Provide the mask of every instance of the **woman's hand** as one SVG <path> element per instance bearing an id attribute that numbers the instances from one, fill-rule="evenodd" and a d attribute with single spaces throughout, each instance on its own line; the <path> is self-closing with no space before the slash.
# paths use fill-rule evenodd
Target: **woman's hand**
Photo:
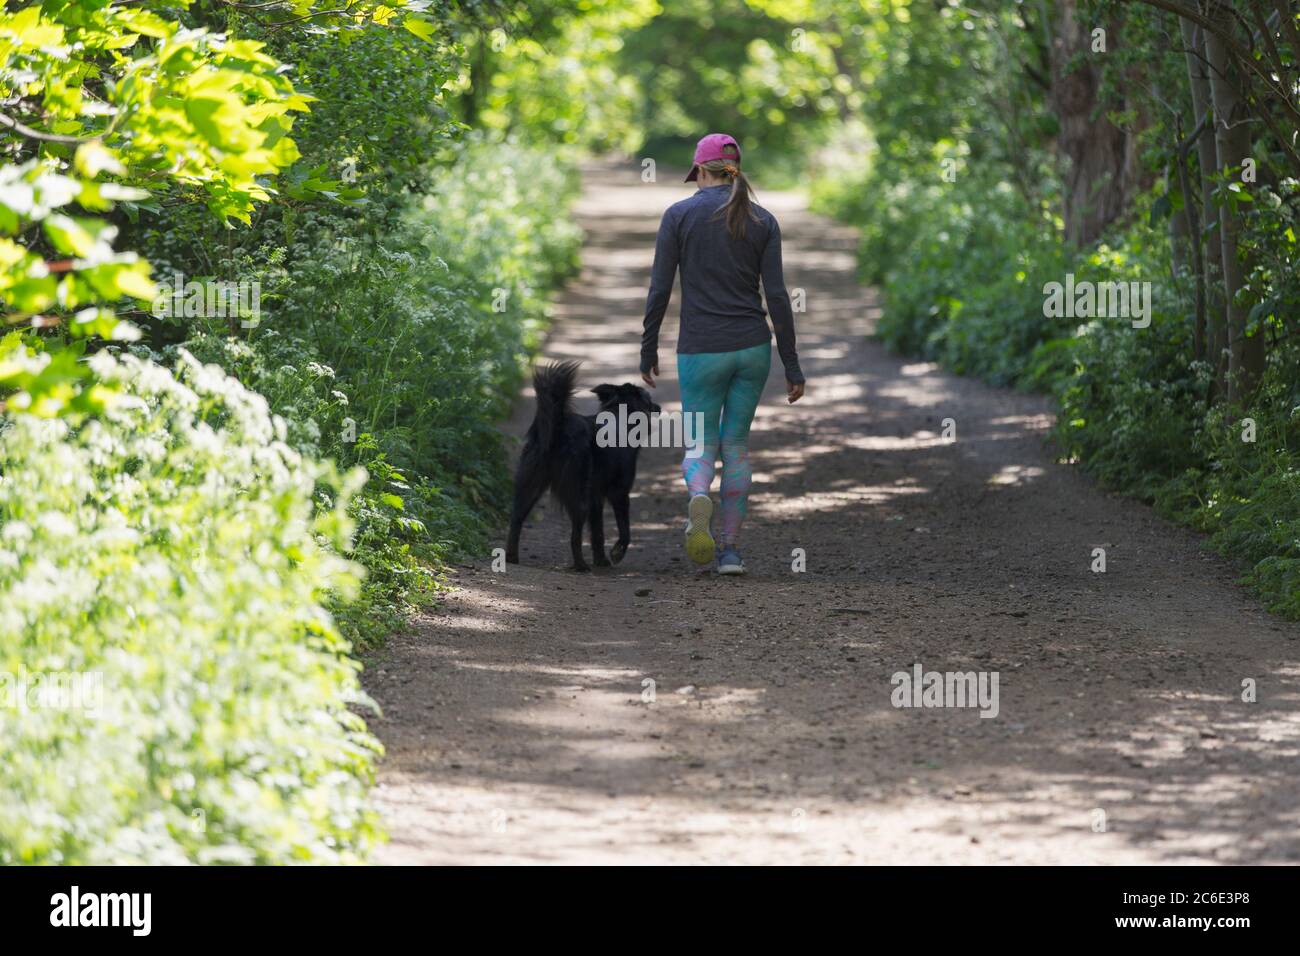
<path id="1" fill-rule="evenodd" d="M 649 372 L 642 372 L 641 376 L 643 380 L 649 387 L 654 388 L 656 385 L 654 377 L 659 374 L 659 369 L 656 363 Z"/>
<path id="2" fill-rule="evenodd" d="M 787 397 L 788 403 L 792 404 L 796 402 L 804 395 L 805 387 L 804 383 L 794 383 L 787 380 Z"/>

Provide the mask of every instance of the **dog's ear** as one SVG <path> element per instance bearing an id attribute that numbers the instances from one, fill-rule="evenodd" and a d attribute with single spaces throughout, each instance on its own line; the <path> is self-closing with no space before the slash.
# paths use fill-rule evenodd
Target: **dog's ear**
<path id="1" fill-rule="evenodd" d="M 602 404 L 609 401 L 617 391 L 617 386 L 606 383 L 594 387 L 589 390 L 597 395 Z"/>

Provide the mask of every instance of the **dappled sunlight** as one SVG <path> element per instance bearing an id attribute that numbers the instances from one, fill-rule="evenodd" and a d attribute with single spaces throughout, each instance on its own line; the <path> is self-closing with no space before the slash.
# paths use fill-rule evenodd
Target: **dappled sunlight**
<path id="1" fill-rule="evenodd" d="M 811 387 L 815 389 L 817 403 L 841 403 L 854 401 L 865 397 L 866 393 L 859 375 L 846 373 L 819 376 Z"/>
<path id="2" fill-rule="evenodd" d="M 814 348 L 800 348 L 801 360 L 812 361 L 834 360 L 845 358 L 850 353 L 846 344 L 835 347 L 826 346 Z"/>
<path id="3" fill-rule="evenodd" d="M 1293 439 L 1300 365 L 1295 209 L 1300 201 L 1300 2 L 1047 0 L 1042 2 L 441 3 L 77 0 L 0 10 L 4 68 L 0 376 L 0 865 L 755 864 L 1300 864 L 1300 448 Z M 1037 882 L 1020 899 L 976 878 L 966 935 L 1037 909 L 1067 928 L 1112 920 L 1108 908 L 1158 904 L 1125 894 L 1070 920 L 1088 901 Z M 149 931 L 150 893 L 88 893 L 51 896 L 50 923 Z M 1258 917 L 1233 875 L 1189 878 L 1207 931 L 1224 899 Z"/>
<path id="4" fill-rule="evenodd" d="M 795 498 L 787 497 L 771 502 L 770 506 L 785 515 L 797 515 L 862 504 L 872 505 L 886 503 L 899 497 L 929 493 L 924 487 L 858 485 L 845 490 L 821 492 L 811 491 Z M 759 480 L 773 480 L 769 475 L 758 475 Z"/>
<path id="5" fill-rule="evenodd" d="M 737 853 L 766 862 L 851 862 L 914 859 L 942 862 L 1234 862 L 1299 855 L 1297 809 L 1284 799 L 1300 747 L 1300 699 L 1294 667 L 1276 657 L 1229 665 L 1231 680 L 1200 669 L 1182 648 L 1195 639 L 1211 661 L 1223 650 L 1202 636 L 1238 626 L 1252 614 L 1199 560 L 1050 463 L 1042 445 L 1054 418 L 1039 398 L 990 390 L 943 373 L 935 364 L 891 358 L 861 339 L 857 321 L 879 311 L 864 293 L 857 309 L 841 285 L 832 299 L 845 327 L 819 327 L 811 314 L 829 303 L 810 279 L 832 276 L 826 257 L 804 254 L 810 313 L 801 351 L 810 382 L 804 402 L 787 405 L 777 357 L 751 436 L 753 487 L 744 545 L 751 574 L 740 584 L 691 567 L 681 554 L 684 495 L 678 449 L 645 449 L 632 505 L 633 546 L 621 565 L 582 576 L 567 573 L 567 522 L 546 502 L 525 529 L 522 564 L 499 576 L 474 572 L 424 641 L 440 650 L 407 659 L 437 665 L 439 694 L 431 700 L 380 694 L 390 752 L 380 806 L 403 821 L 387 860 L 533 862 L 734 862 Z M 584 361 L 583 384 L 634 379 L 648 257 L 622 254 L 617 268 L 590 271 L 562 302 L 546 355 Z M 889 676 L 916 663 L 932 668 L 1000 672 L 1000 713 L 990 720 L 970 711 L 893 708 Z M 632 230 L 632 206 L 643 209 L 640 231 L 588 247 L 588 267 L 622 245 L 645 252 L 672 186 L 617 189 L 619 230 Z M 666 322 L 657 399 L 667 411 L 679 410 L 671 330 Z M 1269 687 L 1267 708 L 1233 704 L 1238 671 Z M 1190 618 L 1178 592 L 1190 571 L 1216 599 Z M 405 709 L 437 727 L 426 737 L 393 740 Z M 1095 541 L 1108 547 L 1109 574 L 1089 573 Z M 526 402 L 507 428 L 518 436 L 532 418 Z M 799 550 L 806 553 L 807 573 L 789 571 Z M 585 225 L 597 229 L 604 204 L 597 203 Z M 1106 830 L 1093 830 L 1098 808 L 1106 812 Z M 386 664 L 384 683 L 403 679 Z"/>
<path id="6" fill-rule="evenodd" d="M 798 699 L 763 688 L 706 685 L 687 693 L 660 685 L 654 703 L 643 701 L 637 674 L 621 668 L 537 668 L 532 690 L 516 703 L 481 716 L 520 735 L 487 774 L 461 756 L 445 783 L 424 774 L 393 773 L 379 790 L 379 803 L 390 814 L 418 811 L 419 826 L 405 827 L 392 847 L 392 860 L 451 861 L 466 853 L 513 862 L 544 862 L 576 853 L 591 862 L 626 853 L 633 844 L 659 853 L 674 847 L 700 861 L 728 859 L 736 839 L 813 859 L 876 859 L 887 853 L 925 853 L 929 859 L 964 858 L 977 843 L 992 862 L 1037 845 L 1045 862 L 1061 840 L 1119 863 L 1150 861 L 1134 838 L 1155 837 L 1170 843 L 1172 859 L 1237 858 L 1232 832 L 1242 800 L 1259 791 L 1260 781 L 1222 770 L 1151 784 L 1133 766 L 1106 770 L 1113 754 L 1130 755 L 1095 738 L 1061 737 L 1062 753 L 1078 745 L 1096 767 L 1088 773 L 1022 765 L 1017 758 L 968 764 L 952 733 L 959 725 L 978 732 L 967 744 L 1004 735 L 1005 728 L 955 713 L 935 714 L 935 742 L 899 775 L 897 758 L 865 772 L 854 799 L 826 788 L 822 779 L 790 776 L 779 759 L 769 766 L 736 760 L 700 761 L 681 755 L 679 747 L 698 734 L 735 733 L 775 703 L 784 718 L 777 728 L 767 722 L 769 747 L 780 748 L 816 738 L 818 718 L 799 712 Z M 1131 715 L 1123 732 L 1145 764 L 1186 762 L 1188 733 L 1178 729 L 1190 714 L 1161 709 Z M 860 730 L 844 743 L 846 762 L 870 737 L 904 729 L 917 715 L 889 708 L 878 691 L 875 704 L 858 712 Z M 1262 831 L 1262 839 L 1294 844 L 1298 812 L 1293 807 Z M 689 722 L 672 734 L 644 732 L 657 716 L 678 715 Z M 547 841 L 495 840 L 492 836 L 544 830 Z M 1294 744 L 1298 715 L 1293 709 L 1281 723 Z M 863 652 L 877 641 L 852 640 L 849 645 Z M 1293 760 L 1294 747 L 1265 756 Z M 1105 829 L 1096 831 L 1097 810 L 1105 811 Z"/>
<path id="7" fill-rule="evenodd" d="M 1047 413 L 1028 415 L 1000 416 L 987 420 L 986 424 L 1006 431 L 1011 434 L 1018 434 L 1027 431 L 1045 431 L 1053 427 L 1055 423 L 1055 417 Z"/>
<path id="8" fill-rule="evenodd" d="M 913 407 L 924 408 L 945 408 L 957 418 L 962 410 L 959 405 L 955 405 L 957 394 L 951 387 L 947 380 L 942 380 L 944 388 L 937 383 L 930 385 L 924 379 L 880 385 L 875 391 L 875 395 L 879 398 L 902 401 Z"/>
<path id="9" fill-rule="evenodd" d="M 987 480 L 990 485 L 1020 485 L 1044 474 L 1045 470 L 1041 467 L 1012 464 L 1004 466 L 994 475 Z"/>
<path id="10" fill-rule="evenodd" d="M 765 461 L 775 461 L 797 463 L 804 463 L 809 458 L 827 454 L 835 454 L 841 450 L 843 446 L 836 444 L 810 444 L 793 451 L 769 450 L 764 455 Z"/>
<path id="11" fill-rule="evenodd" d="M 636 686 L 636 675 L 626 670 L 603 668 L 598 666 L 560 667 L 533 663 L 509 663 L 468 660 L 457 661 L 457 666 L 469 670 L 495 672 L 513 671 L 533 676 L 539 681 L 569 681 L 570 683 L 553 685 L 547 692 L 550 696 L 588 690 L 587 685 L 571 682 L 578 680 L 615 683 L 628 680 L 628 686 Z"/>
<path id="12" fill-rule="evenodd" d="M 824 271 L 832 272 L 840 271 L 852 274 L 857 265 L 855 254 L 850 250 L 838 253 L 830 252 L 819 252 L 815 254 L 803 254 L 799 252 L 787 252 L 784 256 L 784 265 L 792 274 L 797 274 L 802 270 L 819 272 Z M 810 288 L 810 294 L 815 294 L 817 290 L 814 286 Z"/>
<path id="13" fill-rule="evenodd" d="M 950 446 L 954 444 L 953 439 L 943 438 L 931 432 L 922 431 L 910 436 L 898 437 L 882 435 L 863 436 L 847 439 L 844 447 L 870 451 L 884 451 L 905 450 L 943 446 Z"/>
<path id="14" fill-rule="evenodd" d="M 498 591 L 484 591 L 472 588 L 463 588 L 456 591 L 454 607 L 455 626 L 469 633 L 486 637 L 503 631 L 508 627 L 502 615 L 525 616 L 535 609 L 534 597 L 537 588 L 518 584 L 514 590 L 526 596 L 511 597 Z"/>
<path id="15" fill-rule="evenodd" d="M 579 310 L 591 307 L 591 303 L 598 303 L 608 308 L 610 303 L 622 304 L 629 300 L 644 297 L 644 289 L 639 285 L 629 285 L 623 286 L 597 281 L 580 281 L 576 286 L 575 292 L 581 297 L 581 302 L 569 302 L 558 313 L 566 315 L 576 314 Z M 639 269 L 648 269 L 648 263 L 638 263 Z"/>

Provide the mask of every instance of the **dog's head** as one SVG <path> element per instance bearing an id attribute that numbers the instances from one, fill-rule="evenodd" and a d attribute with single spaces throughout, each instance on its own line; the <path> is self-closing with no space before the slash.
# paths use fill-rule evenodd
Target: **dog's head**
<path id="1" fill-rule="evenodd" d="M 591 389 L 597 396 L 600 401 L 602 411 L 615 409 L 621 405 L 626 405 L 629 412 L 639 411 L 647 415 L 661 411 L 661 407 L 654 402 L 646 389 L 629 382 L 618 385 L 606 383 L 598 385 Z"/>

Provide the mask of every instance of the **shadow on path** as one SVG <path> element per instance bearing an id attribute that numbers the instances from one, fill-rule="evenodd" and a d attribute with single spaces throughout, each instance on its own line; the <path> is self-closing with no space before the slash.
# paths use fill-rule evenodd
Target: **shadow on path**
<path id="1" fill-rule="evenodd" d="M 620 567 L 583 576 L 565 572 L 567 530 L 552 508 L 540 509 L 525 531 L 521 565 L 494 575 L 489 557 L 457 571 L 458 591 L 368 662 L 365 684 L 385 710 L 373 727 L 388 748 L 376 795 L 393 837 L 380 862 L 1058 863 L 1277 862 L 1300 860 L 1300 681 L 1295 626 L 1271 618 L 1234 584 L 1235 571 L 1201 549 L 1195 536 L 1162 523 L 1145 507 L 1106 495 L 1050 455 L 1050 407 L 1040 398 L 997 390 L 888 353 L 867 339 L 877 306 L 855 279 L 853 232 L 809 213 L 795 195 L 758 193 L 779 218 L 785 239 L 787 284 L 806 293 L 798 336 L 809 395 L 788 407 L 777 361 L 751 439 L 756 484 L 742 546 L 751 575 L 725 580 L 691 570 L 680 551 L 684 498 L 675 450 L 646 449 L 633 505 L 634 545 Z M 641 184 L 637 165 L 591 166 L 578 212 L 587 235 L 582 272 L 560 299 L 545 357 L 582 359 L 585 384 L 634 380 L 646 283 L 659 214 L 691 187 Z M 989 720 L 970 709 L 894 709 L 890 676 L 919 662 L 928 671 L 997 672 L 1000 712 Z M 660 403 L 675 409 L 675 296 L 661 343 Z M 521 436 L 533 412 L 528 393 L 506 429 Z M 1106 548 L 1107 573 L 1090 572 L 1094 547 Z M 1243 680 L 1256 681 L 1257 703 L 1242 702 Z M 795 548 L 806 556 L 806 572 L 792 572 Z M 956 441 L 942 437 L 944 418 L 955 422 Z"/>

